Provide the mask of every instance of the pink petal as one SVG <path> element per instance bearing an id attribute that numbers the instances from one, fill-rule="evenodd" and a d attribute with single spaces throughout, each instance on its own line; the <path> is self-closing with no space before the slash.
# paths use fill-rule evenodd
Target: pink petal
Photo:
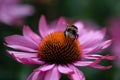
<path id="1" fill-rule="evenodd" d="M 13 19 L 15 19 L 11 16 L 9 16 L 9 14 L 3 11 L 2 11 L 0 15 L 0 21 L 5 23 L 11 25 Z"/>
<path id="2" fill-rule="evenodd" d="M 34 71 L 27 79 L 28 80 L 59 80 L 61 75 L 60 74 L 57 69 L 57 67 L 52 68 L 46 69 L 46 71 L 42 71 L 40 70 L 42 69 L 38 68 L 35 70 Z M 44 64 L 43 67 L 45 67 Z"/>
<path id="3" fill-rule="evenodd" d="M 105 55 L 107 56 L 103 56 L 100 58 L 107 60 L 115 60 L 116 58 L 116 56 L 115 56 Z"/>
<path id="4" fill-rule="evenodd" d="M 89 48 L 83 48 L 83 55 L 95 53 L 96 52 L 106 48 L 110 46 L 112 42 L 112 40 L 108 40 L 102 43 L 98 43 L 100 44 Z"/>
<path id="5" fill-rule="evenodd" d="M 60 76 L 61 76 L 57 68 L 58 67 L 54 67 L 54 68 L 46 72 L 45 79 L 43 80 L 60 80 Z"/>
<path id="6" fill-rule="evenodd" d="M 16 45 L 8 45 L 6 44 L 7 47 L 9 47 L 13 48 L 17 50 L 20 50 L 30 52 L 38 52 L 38 50 L 35 50 L 27 47 Z"/>
<path id="7" fill-rule="evenodd" d="M 119 39 L 117 40 L 113 40 L 112 49 L 111 50 L 113 54 L 114 52 L 114 55 L 118 56 L 117 57 L 115 62 L 116 66 L 120 67 L 120 63 L 119 65 L 120 61 L 120 40 Z"/>
<path id="8" fill-rule="evenodd" d="M 71 69 L 75 72 L 71 74 L 68 74 L 68 77 L 72 80 L 85 80 L 85 77 L 83 73 L 75 67 L 71 65 Z"/>
<path id="9" fill-rule="evenodd" d="M 56 26 L 56 30 L 54 31 L 65 31 L 66 27 L 67 27 L 67 25 L 66 21 L 64 17 L 60 17 L 58 21 Z"/>
<path id="10" fill-rule="evenodd" d="M 109 60 L 114 60 L 115 58 L 115 56 L 111 56 L 107 55 L 106 56 L 102 56 L 101 58 L 95 60 L 90 66 L 91 67 L 99 69 L 104 70 L 112 68 L 111 64 L 110 66 L 103 66 L 98 64 L 104 59 Z"/>
<path id="11" fill-rule="evenodd" d="M 5 0 L 1 2 L 4 4 L 16 4 L 20 3 L 20 0 L 10 0 L 12 1 L 8 0 Z"/>
<path id="12" fill-rule="evenodd" d="M 110 56 L 108 55 L 104 56 L 96 54 L 93 54 L 89 55 L 85 55 L 84 58 L 89 60 L 89 59 L 93 60 L 94 59 L 101 59 L 99 58 L 103 59 L 108 60 L 113 60 L 117 57 L 115 56 Z"/>
<path id="13" fill-rule="evenodd" d="M 83 56 L 91 53 L 91 54 L 95 52 L 100 50 L 100 47 L 98 46 L 94 46 L 90 48 L 84 48 L 83 51 L 83 55 L 82 53 Z"/>
<path id="14" fill-rule="evenodd" d="M 29 77 L 25 80 L 38 80 L 39 74 L 41 72 L 33 72 L 33 73 L 29 75 Z"/>
<path id="15" fill-rule="evenodd" d="M 73 24 L 78 28 L 78 32 L 79 36 L 83 34 L 85 30 L 84 28 L 84 24 L 80 21 L 77 22 Z"/>
<path id="16" fill-rule="evenodd" d="M 98 65 L 94 65 L 93 67 L 93 65 L 90 67 L 102 70 L 104 70 L 112 68 L 112 66 L 106 66 Z"/>
<path id="17" fill-rule="evenodd" d="M 84 57 L 84 55 L 87 55 L 95 53 L 102 50 L 103 44 L 102 47 L 99 43 L 99 45 L 94 46 L 90 48 L 84 48 L 83 50 L 82 57 Z"/>
<path id="18" fill-rule="evenodd" d="M 39 60 L 37 53 L 32 53 L 22 52 L 10 51 L 6 51 L 12 56 L 13 56 L 16 61 L 20 62 L 20 63 L 33 65 L 34 64 L 43 64 L 44 62 Z"/>
<path id="19" fill-rule="evenodd" d="M 49 34 L 50 28 L 47 23 L 44 15 L 42 15 L 39 21 L 39 31 L 41 36 L 44 37 Z"/>
<path id="20" fill-rule="evenodd" d="M 42 66 L 35 70 L 36 71 L 47 71 L 51 69 L 55 66 L 55 64 L 51 64 L 51 65 L 46 64 Z"/>
<path id="21" fill-rule="evenodd" d="M 102 49 L 104 49 L 110 46 L 112 42 L 112 40 L 108 40 L 106 41 L 101 45 L 103 46 Z"/>
<path id="22" fill-rule="evenodd" d="M 78 40 L 80 41 L 80 42 L 83 48 L 89 48 L 96 45 L 100 45 L 98 44 L 101 43 L 102 39 L 103 40 L 105 32 L 105 29 L 103 29 L 99 31 L 89 31 L 85 33 L 82 35 L 81 34 L 81 38 L 80 36 Z"/>
<path id="23" fill-rule="evenodd" d="M 25 37 L 33 42 L 37 43 L 35 44 L 38 45 L 40 43 L 41 39 L 41 38 L 30 29 L 29 26 L 24 26 L 23 31 L 23 33 L 24 37 Z"/>
<path id="24" fill-rule="evenodd" d="M 37 71 L 38 72 L 34 71 L 34 72 L 30 74 L 32 75 L 28 75 L 30 76 L 26 79 L 29 80 L 44 80 L 46 73 L 47 72 Z"/>
<path id="25" fill-rule="evenodd" d="M 9 7 L 11 7 L 9 13 L 10 15 L 16 17 L 16 18 L 20 18 L 28 16 L 31 16 L 34 12 L 35 11 L 33 7 L 28 5 L 16 5 L 12 6 Z"/>
<path id="26" fill-rule="evenodd" d="M 17 45 L 26 47 L 34 49 L 38 49 L 39 48 L 35 45 L 37 44 L 35 44 L 29 40 L 22 36 L 18 35 L 13 35 L 11 36 L 5 37 L 5 40 L 8 45 Z M 32 45 L 32 46 L 31 47 L 31 45 Z"/>
<path id="27" fill-rule="evenodd" d="M 94 62 L 92 61 L 78 61 L 74 63 L 72 63 L 76 66 L 88 66 L 92 63 Z"/>
<path id="28" fill-rule="evenodd" d="M 84 55 L 83 58 L 85 59 L 89 59 L 87 60 L 92 59 L 93 60 L 94 59 L 98 59 L 102 57 L 102 55 L 95 54 L 91 54 L 89 55 Z"/>
<path id="29" fill-rule="evenodd" d="M 60 73 L 68 74 L 73 73 L 73 70 L 70 69 L 69 66 L 60 65 L 59 64 L 58 69 Z"/>
<path id="30" fill-rule="evenodd" d="M 37 58 L 38 56 L 38 54 L 37 53 L 33 53 L 21 52 L 13 51 L 7 50 L 7 51 L 10 55 L 15 54 L 17 58 L 18 57 L 23 58 L 24 57 L 33 58 Z"/>
<path id="31" fill-rule="evenodd" d="M 30 58 L 17 58 L 19 61 L 20 62 L 24 64 L 35 65 L 36 64 L 40 65 L 45 63 L 42 61 L 38 61 L 40 60 L 35 58 L 34 60 L 34 58 L 28 59 Z"/>
<path id="32" fill-rule="evenodd" d="M 1 21 L 9 25 L 15 24 L 20 25 L 18 24 L 22 24 L 24 19 L 22 18 L 29 16 L 31 16 L 34 12 L 34 8 L 32 6 L 28 5 L 22 5 L 18 4 L 22 1 L 18 0 L 9 0 L 11 1 L 7 0 L 3 0 L 0 2 L 1 6 L 0 4 L 1 9 L 0 7 L 0 14 L 1 12 L 0 17 L 0 21 Z"/>

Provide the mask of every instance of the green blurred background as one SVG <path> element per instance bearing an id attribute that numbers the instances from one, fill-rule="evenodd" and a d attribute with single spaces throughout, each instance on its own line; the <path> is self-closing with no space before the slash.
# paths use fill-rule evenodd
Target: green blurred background
<path id="1" fill-rule="evenodd" d="M 120 15 L 120 0 L 23 0 L 23 3 L 32 5 L 36 10 L 35 14 L 33 16 L 27 17 L 27 18 L 24 23 L 25 24 L 29 25 L 35 32 L 37 32 L 39 17 L 40 19 L 41 14 L 44 14 L 46 17 L 48 22 L 52 22 L 52 21 L 57 19 L 61 16 L 68 18 L 72 19 L 70 18 L 78 19 L 86 21 L 90 21 L 97 24 L 99 27 L 103 27 L 107 25 L 107 21 L 112 17 L 119 17 Z M 11 56 L 6 53 L 6 47 L 3 45 L 4 41 L 4 37 L 7 36 L 14 34 L 22 34 L 22 26 L 18 26 L 12 25 L 11 26 L 1 23 L 0 24 L 0 80 L 25 80 L 28 76 L 37 66 L 32 66 L 21 64 L 15 61 Z M 86 80 L 120 80 L 120 68 L 115 66 L 112 61 L 106 61 L 101 63 L 101 64 L 110 65 L 112 64 L 113 66 L 113 68 L 108 70 L 103 71 L 95 69 L 84 67 L 80 67 L 81 71 L 82 70 L 86 77 Z M 62 80 L 69 80 L 64 74 L 61 79 Z M 105 53 L 109 52 L 109 50 L 106 50 Z"/>

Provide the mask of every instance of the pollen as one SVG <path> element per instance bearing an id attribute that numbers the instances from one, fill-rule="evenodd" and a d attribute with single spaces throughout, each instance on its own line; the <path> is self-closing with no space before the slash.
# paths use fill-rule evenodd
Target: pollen
<path id="1" fill-rule="evenodd" d="M 73 62 L 79 59 L 80 59 L 80 58 L 82 51 L 81 47 L 78 40 L 76 39 L 71 38 L 64 35 L 64 32 L 55 32 L 51 33 L 44 38 L 42 40 L 39 46 L 38 53 L 39 51 L 39 57 L 47 63 L 53 64 L 51 63 L 60 64 L 68 64 Z"/>

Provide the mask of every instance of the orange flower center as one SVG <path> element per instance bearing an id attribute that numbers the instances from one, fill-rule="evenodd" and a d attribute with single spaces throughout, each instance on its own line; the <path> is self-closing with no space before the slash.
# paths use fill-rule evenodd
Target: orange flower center
<path id="1" fill-rule="evenodd" d="M 46 62 L 52 64 L 52 63 L 59 64 L 64 64 L 71 63 L 81 58 L 80 57 L 80 56 L 82 52 L 82 50 L 78 40 L 76 39 L 71 38 L 64 35 L 64 32 L 54 32 L 50 34 L 43 39 L 42 40 L 39 46 L 39 57 Z"/>

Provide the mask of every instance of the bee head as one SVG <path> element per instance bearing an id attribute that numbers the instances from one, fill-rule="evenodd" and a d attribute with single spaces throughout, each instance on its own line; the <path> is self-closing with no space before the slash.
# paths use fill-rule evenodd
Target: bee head
<path id="1" fill-rule="evenodd" d="M 78 28 L 74 25 L 67 25 L 67 29 L 65 29 L 69 32 L 74 33 L 74 34 L 78 32 Z"/>

